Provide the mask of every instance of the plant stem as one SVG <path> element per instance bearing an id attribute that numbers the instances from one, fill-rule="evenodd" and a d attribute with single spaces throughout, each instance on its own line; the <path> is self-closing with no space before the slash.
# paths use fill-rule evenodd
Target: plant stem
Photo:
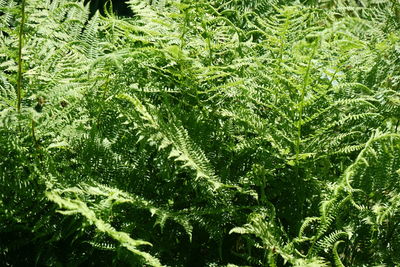
<path id="1" fill-rule="evenodd" d="M 302 131 L 303 117 L 304 103 L 307 87 L 309 84 L 308 79 L 309 81 L 309 76 L 310 72 L 312 59 L 313 59 L 317 48 L 317 43 L 315 43 L 313 49 L 312 53 L 308 61 L 306 71 L 304 76 L 303 83 L 301 90 L 301 94 L 299 103 L 298 104 L 298 115 L 297 132 L 297 136 L 295 144 L 296 161 L 297 171 L 299 166 L 299 162 L 300 148 L 302 140 L 301 139 Z"/>
<path id="2" fill-rule="evenodd" d="M 36 139 L 35 128 L 35 122 L 32 118 L 31 123 L 31 132 L 33 141 L 36 149 L 38 149 L 39 148 L 39 144 L 37 138 Z"/>
<path id="3" fill-rule="evenodd" d="M 305 196 L 304 180 L 301 179 L 299 170 L 300 166 L 300 156 L 302 141 L 302 132 L 303 118 L 304 102 L 307 88 L 309 84 L 309 78 L 311 67 L 312 60 L 314 57 L 317 47 L 317 43 L 315 43 L 313 49 L 312 53 L 308 61 L 306 70 L 303 81 L 303 84 L 301 88 L 301 93 L 300 100 L 298 104 L 298 115 L 297 132 L 297 136 L 295 142 L 295 151 L 296 155 L 295 162 L 295 167 L 296 177 L 298 180 L 298 187 L 299 191 L 297 192 L 298 200 L 300 207 L 300 216 L 303 216 L 304 209 L 304 205 L 306 194 Z"/>
<path id="4" fill-rule="evenodd" d="M 21 108 L 21 104 L 22 96 L 21 98 L 22 84 L 22 63 L 23 65 L 22 58 L 23 37 L 23 36 L 25 20 L 25 6 L 26 0 L 22 0 L 21 9 L 21 22 L 19 32 L 18 54 L 18 67 L 17 88 L 17 110 L 19 113 Z"/>

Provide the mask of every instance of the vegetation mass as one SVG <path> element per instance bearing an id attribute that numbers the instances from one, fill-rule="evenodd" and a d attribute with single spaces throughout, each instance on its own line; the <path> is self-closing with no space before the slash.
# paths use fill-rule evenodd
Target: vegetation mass
<path id="1" fill-rule="evenodd" d="M 101 11 L 91 13 L 89 5 L 82 0 L 0 0 L 0 266 L 399 266 L 400 260 L 400 2 L 396 0 L 308 0 L 301 1 L 261 0 L 248 1 L 234 0 L 128 0 L 131 16 L 120 16 L 109 2 Z"/>

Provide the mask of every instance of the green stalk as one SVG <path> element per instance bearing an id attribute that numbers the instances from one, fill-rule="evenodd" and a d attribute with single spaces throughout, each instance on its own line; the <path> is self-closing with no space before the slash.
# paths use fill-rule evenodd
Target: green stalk
<path id="1" fill-rule="evenodd" d="M 290 25 L 290 20 L 287 16 L 283 28 L 284 31 L 279 33 L 279 38 L 280 36 L 279 43 L 280 48 L 279 46 L 278 64 L 277 62 L 278 68 L 278 79 L 281 79 L 282 71 L 283 56 L 284 52 L 285 44 L 287 40 L 286 35 L 289 29 Z M 274 104 L 276 106 L 278 102 L 278 90 L 275 85 L 274 91 L 275 95 Z"/>
<path id="2" fill-rule="evenodd" d="M 311 55 L 308 61 L 306 72 L 304 76 L 303 84 L 301 90 L 301 96 L 298 109 L 298 117 L 297 132 L 297 136 L 295 144 L 296 161 L 296 165 L 298 169 L 299 164 L 299 160 L 301 141 L 302 130 L 303 118 L 304 100 L 308 84 L 309 77 L 311 66 L 312 58 L 313 60 L 316 50 L 317 46 L 317 42 L 313 48 L 313 50 Z"/>
<path id="3" fill-rule="evenodd" d="M 39 143 L 36 137 L 35 124 L 35 122 L 32 118 L 31 123 L 31 131 L 33 142 L 35 146 L 36 149 L 40 148 L 39 147 Z"/>
<path id="4" fill-rule="evenodd" d="M 17 88 L 17 111 L 20 112 L 21 106 L 22 96 L 21 98 L 22 86 L 22 63 L 23 65 L 22 58 L 23 37 L 24 26 L 25 22 L 25 0 L 22 0 L 21 9 L 21 23 L 19 31 L 18 55 L 18 67 Z"/>
<path id="5" fill-rule="evenodd" d="M 315 43 L 312 53 L 308 61 L 306 72 L 304 76 L 303 84 L 301 90 L 301 97 L 299 102 L 298 113 L 297 135 L 295 143 L 295 151 L 296 155 L 295 162 L 295 166 L 296 176 L 298 180 L 300 192 L 298 194 L 298 201 L 300 205 L 300 213 L 303 217 L 304 205 L 305 197 L 303 180 L 301 180 L 300 175 L 299 169 L 300 165 L 300 156 L 302 140 L 302 129 L 303 119 L 304 101 L 306 93 L 307 88 L 309 84 L 309 78 L 311 67 L 311 63 L 316 51 L 317 47 L 317 43 Z"/>

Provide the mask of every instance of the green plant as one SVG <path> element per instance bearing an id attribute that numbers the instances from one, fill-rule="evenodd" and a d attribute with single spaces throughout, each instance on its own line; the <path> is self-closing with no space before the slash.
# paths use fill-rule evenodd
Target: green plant
<path id="1" fill-rule="evenodd" d="M 103 13 L 90 14 L 89 6 L 80 1 L 1 0 L 0 6 L 0 152 L 3 158 L 0 164 L 0 240 L 0 261 L 3 265 L 118 266 L 326 266 L 400 265 L 400 256 L 396 249 L 399 242 L 399 115 L 399 27 L 395 18 L 398 7 L 396 0 L 379 3 L 340 1 L 294 2 L 272 1 L 128 1 L 133 17 L 117 17 L 108 6 Z"/>

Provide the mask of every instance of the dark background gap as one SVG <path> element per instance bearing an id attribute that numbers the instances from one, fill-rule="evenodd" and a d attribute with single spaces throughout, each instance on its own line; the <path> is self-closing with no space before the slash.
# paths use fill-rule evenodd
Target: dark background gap
<path id="1" fill-rule="evenodd" d="M 104 9 L 107 4 L 107 9 L 109 6 L 111 2 L 113 10 L 113 11 L 116 15 L 120 16 L 127 17 L 133 16 L 133 13 L 126 2 L 127 1 L 121 0 L 85 0 L 85 4 L 89 3 L 90 5 L 90 13 L 92 17 L 98 9 L 99 13 L 100 11 L 100 14 L 104 15 Z"/>

